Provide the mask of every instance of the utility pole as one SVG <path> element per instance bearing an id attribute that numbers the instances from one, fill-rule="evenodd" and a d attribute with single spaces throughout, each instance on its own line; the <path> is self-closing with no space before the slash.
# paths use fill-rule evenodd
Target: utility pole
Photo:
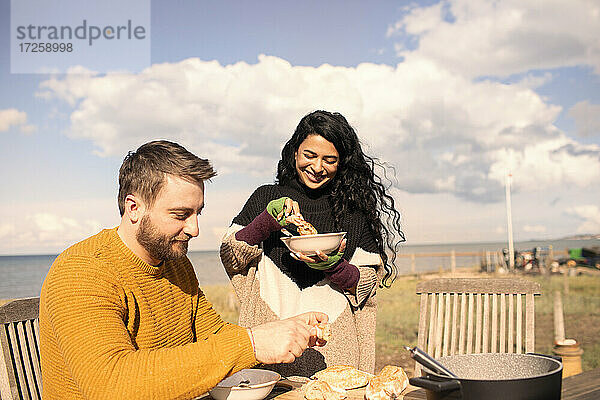
<path id="1" fill-rule="evenodd" d="M 514 271 L 514 252 L 513 233 L 512 222 L 511 199 L 511 184 L 512 174 L 508 170 L 506 177 L 506 182 L 505 186 L 506 190 L 506 199 L 507 221 L 508 238 L 509 254 L 509 269 L 511 272 Z"/>

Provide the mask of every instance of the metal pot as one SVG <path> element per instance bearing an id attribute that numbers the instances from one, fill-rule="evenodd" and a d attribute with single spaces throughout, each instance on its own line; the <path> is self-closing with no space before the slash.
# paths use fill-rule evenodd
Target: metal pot
<path id="1" fill-rule="evenodd" d="M 423 369 L 423 376 L 409 379 L 412 385 L 422 387 L 427 390 L 427 400 L 460 399 L 468 400 L 475 399 L 498 400 L 502 399 L 519 400 L 560 400 L 561 394 L 562 375 L 563 365 L 558 357 L 535 354 L 493 353 L 483 353 L 447 356 L 438 359 L 443 365 L 456 374 L 458 378 L 452 378 Z"/>

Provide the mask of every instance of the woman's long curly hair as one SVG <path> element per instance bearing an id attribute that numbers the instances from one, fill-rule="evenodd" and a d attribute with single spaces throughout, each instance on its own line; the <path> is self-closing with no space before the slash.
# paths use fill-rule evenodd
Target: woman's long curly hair
<path id="1" fill-rule="evenodd" d="M 341 226 L 342 217 L 346 212 L 361 211 L 366 217 L 368 226 L 375 236 L 378 249 L 383 261 L 386 273 L 382 281 L 382 286 L 389 287 L 397 276 L 396 255 L 399 245 L 405 238 L 401 228 L 401 215 L 395 208 L 394 198 L 385 192 L 392 185 L 384 185 L 380 176 L 375 172 L 375 168 L 381 168 L 384 178 L 388 181 L 386 170 L 387 165 L 363 152 L 357 134 L 342 114 L 323 111 L 314 111 L 301 119 L 293 135 L 283 147 L 281 160 L 279 161 L 276 181 L 282 185 L 297 178 L 295 155 L 301 143 L 310 135 L 320 135 L 334 145 L 339 154 L 339 162 L 337 172 L 331 183 L 331 193 L 330 200 L 336 226 Z M 391 260 L 388 259 L 388 250 L 391 254 Z"/>

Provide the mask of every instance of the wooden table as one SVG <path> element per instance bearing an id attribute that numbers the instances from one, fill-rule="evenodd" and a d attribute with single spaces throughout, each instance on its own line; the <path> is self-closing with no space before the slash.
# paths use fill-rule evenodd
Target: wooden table
<path id="1" fill-rule="evenodd" d="M 563 379 L 561 400 L 595 400 L 600 399 L 600 367 L 592 370 Z M 276 389 L 273 394 L 267 397 L 267 399 L 286 400 L 304 400 L 302 394 L 297 388 L 300 385 L 295 385 L 297 389 L 283 393 Z M 409 400 L 426 399 L 426 393 L 424 389 L 410 386 L 405 393 L 404 399 Z M 347 400 L 364 400 L 364 387 L 359 389 L 349 390 Z"/>
<path id="2" fill-rule="evenodd" d="M 580 374 L 571 376 L 563 380 L 562 400 L 583 400 L 600 399 L 600 368 L 593 369 Z"/>
<path id="3" fill-rule="evenodd" d="M 300 389 L 301 384 L 291 383 L 287 381 L 281 386 L 277 386 L 271 394 L 265 400 L 277 399 L 275 400 L 305 400 Z M 425 389 L 409 386 L 403 393 L 404 395 L 404 399 L 426 399 Z M 364 400 L 365 387 L 351 390 L 347 390 L 347 398 L 344 400 Z M 294 387 L 294 390 L 289 390 L 289 386 Z M 284 388 L 288 386 L 288 390 Z"/>
<path id="4" fill-rule="evenodd" d="M 275 400 L 305 400 L 300 389 L 301 385 L 293 382 L 286 381 L 283 386 L 277 386 L 271 394 L 265 400 L 277 399 Z M 417 387 L 410 386 L 403 392 L 405 400 L 420 399 L 426 399 L 426 395 L 425 390 Z M 364 400 L 365 387 L 356 389 L 347 390 L 347 398 L 344 400 Z M 285 389 L 284 387 L 288 387 L 293 386 L 294 390 Z"/>

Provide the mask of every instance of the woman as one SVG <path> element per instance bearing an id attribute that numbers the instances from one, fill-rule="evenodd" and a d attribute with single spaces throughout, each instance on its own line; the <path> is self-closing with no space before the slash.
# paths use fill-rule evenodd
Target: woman
<path id="1" fill-rule="evenodd" d="M 316 110 L 302 118 L 291 139 L 285 144 L 278 167 L 276 184 L 261 186 L 252 194 L 226 234 L 221 245 L 221 259 L 241 302 L 239 322 L 243 326 L 251 327 L 262 323 L 295 315 L 309 309 L 328 313 L 331 326 L 331 338 L 325 346 L 306 350 L 294 363 L 274 366 L 283 376 L 297 375 L 308 376 L 330 365 L 342 364 L 351 365 L 368 372 L 373 372 L 375 360 L 376 287 L 390 285 L 396 274 L 394 263 L 396 247 L 404 238 L 400 225 L 400 213 L 394 209 L 394 199 L 388 195 L 374 169 L 380 163 L 363 153 L 356 133 L 341 114 Z M 289 214 L 300 214 L 321 233 L 348 232 L 336 254 L 309 257 L 303 254 L 291 254 L 280 239 L 284 234 L 280 231 L 290 220 Z M 386 249 L 392 253 L 392 261 L 388 260 Z"/>

